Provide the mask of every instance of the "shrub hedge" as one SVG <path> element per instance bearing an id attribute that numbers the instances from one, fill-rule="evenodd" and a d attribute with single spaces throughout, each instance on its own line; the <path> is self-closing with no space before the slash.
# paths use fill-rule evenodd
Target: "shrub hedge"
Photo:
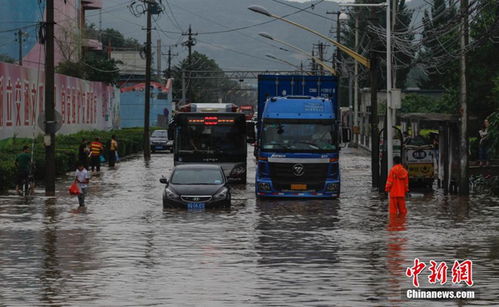
<path id="1" fill-rule="evenodd" d="M 92 130 L 94 131 L 82 131 L 75 134 L 67 135 L 56 135 L 56 173 L 60 175 L 75 169 L 78 157 L 78 148 L 83 137 L 91 142 L 95 137 L 99 137 L 106 148 L 104 153 L 107 158 L 107 151 L 112 134 L 116 135 L 118 143 L 118 151 L 121 158 L 131 154 L 141 151 L 143 146 L 143 128 L 127 128 L 118 130 L 104 131 Z M 37 181 L 43 180 L 45 172 L 45 149 L 43 143 L 43 137 L 39 136 L 34 141 L 33 147 L 33 139 L 19 138 L 11 138 L 0 141 L 0 191 L 4 191 L 15 186 L 16 169 L 15 164 L 15 156 L 21 152 L 24 145 L 29 145 L 34 154 L 35 173 L 35 177 Z"/>

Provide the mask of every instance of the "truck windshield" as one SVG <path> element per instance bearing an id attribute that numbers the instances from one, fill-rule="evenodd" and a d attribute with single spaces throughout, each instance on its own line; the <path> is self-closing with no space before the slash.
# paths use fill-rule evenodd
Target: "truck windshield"
<path id="1" fill-rule="evenodd" d="M 282 120 L 274 121 L 264 121 L 263 127 L 263 131 L 261 149 L 266 150 L 280 152 L 293 152 L 297 151 L 308 152 L 312 152 L 316 151 L 325 152 L 333 151 L 337 150 L 337 138 L 336 125 L 333 121 L 316 120 L 318 121 L 309 120 L 305 121 L 301 120 L 294 120 L 290 121 Z"/>
<path id="2" fill-rule="evenodd" d="M 183 126 L 179 131 L 179 152 L 182 153 L 194 153 L 192 152 L 211 154 L 238 155 L 245 153 L 246 147 L 244 133 L 240 131 L 239 127 L 234 125 L 228 126 L 220 126 L 222 125 L 212 126 L 197 125 L 195 126 Z"/>

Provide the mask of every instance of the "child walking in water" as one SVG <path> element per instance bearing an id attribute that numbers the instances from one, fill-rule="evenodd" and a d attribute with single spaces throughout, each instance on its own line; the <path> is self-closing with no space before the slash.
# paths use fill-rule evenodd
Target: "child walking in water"
<path id="1" fill-rule="evenodd" d="M 90 174 L 88 172 L 85 168 L 82 162 L 79 162 L 77 168 L 75 175 L 75 180 L 78 184 L 81 192 L 78 196 L 79 208 L 84 208 L 85 206 L 85 198 L 90 178 Z"/>

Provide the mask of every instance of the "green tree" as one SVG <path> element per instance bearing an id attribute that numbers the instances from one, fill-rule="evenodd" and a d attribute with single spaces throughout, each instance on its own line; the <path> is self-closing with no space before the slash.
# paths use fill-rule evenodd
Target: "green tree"
<path id="1" fill-rule="evenodd" d="M 413 59 L 415 56 L 415 50 L 413 47 L 414 33 L 409 27 L 412 21 L 413 15 L 413 11 L 407 8 L 405 0 L 398 0 L 396 22 L 394 28 L 397 38 L 398 43 L 394 47 L 394 58 L 396 82 L 394 85 L 397 88 L 405 88 L 408 75 L 413 66 Z"/>
<path id="2" fill-rule="evenodd" d="M 104 82 L 108 84 L 115 84 L 119 78 L 119 70 L 117 66 L 119 62 L 113 59 L 108 59 L 106 54 L 101 51 L 96 51 L 92 52 L 87 52 L 84 57 L 78 62 L 65 61 L 60 63 L 56 68 L 56 72 L 67 75 L 92 81 L 97 81 Z"/>
<path id="3" fill-rule="evenodd" d="M 364 8 L 353 8 L 347 26 L 343 27 L 341 40 L 344 44 L 353 49 L 355 45 L 355 19 L 358 19 L 359 45 L 359 53 L 368 56 L 371 49 L 375 50 L 381 62 L 387 64 L 383 61 L 386 57 L 386 45 L 381 41 L 385 38 L 379 36 L 370 29 L 369 26 L 376 26 L 380 32 L 385 33 L 386 25 L 386 15 L 383 10 L 371 10 Z M 394 67 L 396 78 L 396 82 L 393 86 L 399 88 L 405 88 L 408 75 L 411 69 L 415 51 L 412 42 L 414 38 L 414 34 L 410 26 L 413 16 L 413 12 L 406 7 L 406 0 L 397 0 L 397 17 L 394 29 L 397 34 L 397 44 L 394 45 Z M 386 83 L 386 65 L 383 70 L 379 70 L 378 75 L 378 83 L 381 89 Z M 359 86 L 369 86 L 369 82 L 366 77 Z M 360 0 L 356 0 L 355 3 L 372 3 L 372 1 Z M 347 54 L 342 56 L 347 58 Z"/>
<path id="4" fill-rule="evenodd" d="M 219 98 L 225 98 L 225 92 L 231 89 L 239 87 L 238 83 L 227 78 L 190 79 L 186 78 L 186 87 L 188 88 L 187 97 L 188 101 L 194 103 L 217 103 Z M 194 51 L 191 56 L 191 65 L 189 65 L 189 61 L 187 57 L 178 64 L 172 68 L 172 75 L 174 79 L 174 91 L 175 99 L 180 99 L 182 94 L 182 71 L 185 70 L 201 71 L 222 72 L 222 70 L 214 60 L 201 53 Z"/>
<path id="5" fill-rule="evenodd" d="M 446 0 L 433 0 L 430 10 L 426 10 L 422 19 L 424 26 L 422 34 L 422 43 L 421 50 L 418 57 L 418 62 L 427 67 L 427 75 L 418 80 L 418 86 L 425 89 L 442 89 L 451 86 L 457 81 L 454 72 L 458 67 L 456 61 L 450 61 L 451 54 L 456 52 L 459 48 L 458 31 L 459 30 L 455 23 L 459 21 L 455 7 L 450 5 Z M 443 57 L 445 58 L 447 64 L 434 63 L 432 66 L 432 62 Z"/>
<path id="6" fill-rule="evenodd" d="M 450 95 L 446 94 L 438 98 L 427 96 L 415 94 L 410 94 L 403 98 L 402 101 L 401 110 L 400 108 L 401 113 L 447 113 L 451 114 L 455 112 L 457 106 L 456 102 L 450 100 Z"/>
<path id="7" fill-rule="evenodd" d="M 499 37 L 499 5 L 496 0 L 479 0 L 477 5 L 486 7 L 473 19 L 470 27 L 471 43 L 480 42 L 479 48 L 473 48 L 468 55 L 468 95 L 470 113 L 481 120 L 499 109 L 499 62 L 497 59 L 499 52 L 499 41 L 492 38 Z"/>
<path id="8" fill-rule="evenodd" d="M 15 59 L 9 56 L 4 54 L 0 54 L 0 62 L 11 63 L 15 63 L 16 61 Z"/>
<path id="9" fill-rule="evenodd" d="M 143 46 L 139 41 L 134 38 L 125 38 L 123 34 L 117 30 L 111 28 L 107 28 L 102 30 L 96 29 L 95 24 L 91 24 L 86 26 L 86 36 L 90 38 L 100 40 L 105 47 L 110 46 L 111 48 L 115 48 L 120 49 L 120 48 L 140 50 Z"/>

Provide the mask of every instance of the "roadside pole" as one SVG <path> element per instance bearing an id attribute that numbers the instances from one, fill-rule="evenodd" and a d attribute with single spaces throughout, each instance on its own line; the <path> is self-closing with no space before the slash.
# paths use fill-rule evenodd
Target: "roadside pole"
<path id="1" fill-rule="evenodd" d="M 460 12 L 461 18 L 460 45 L 461 49 L 460 56 L 460 108 L 461 114 L 460 149 L 460 165 L 459 188 L 459 195 L 469 195 L 468 152 L 468 135 L 467 126 L 468 122 L 467 101 L 466 59 L 466 48 L 468 41 L 468 0 L 461 0 L 461 5 Z"/>
<path id="2" fill-rule="evenodd" d="M 45 30 L 46 35 L 45 48 L 45 134 L 44 138 L 45 150 L 45 192 L 46 196 L 55 196 L 55 126 L 55 122 L 54 83 L 54 0 L 47 0 Z"/>
<path id="3" fill-rule="evenodd" d="M 150 160 L 151 155 L 150 150 L 149 131 L 150 121 L 149 123 L 150 109 L 150 100 L 151 68 L 151 26 L 151 1 L 147 1 L 147 12 L 146 45 L 146 69 L 145 92 L 145 97 L 144 120 L 144 136 L 143 134 L 144 142 L 144 160 Z"/>

